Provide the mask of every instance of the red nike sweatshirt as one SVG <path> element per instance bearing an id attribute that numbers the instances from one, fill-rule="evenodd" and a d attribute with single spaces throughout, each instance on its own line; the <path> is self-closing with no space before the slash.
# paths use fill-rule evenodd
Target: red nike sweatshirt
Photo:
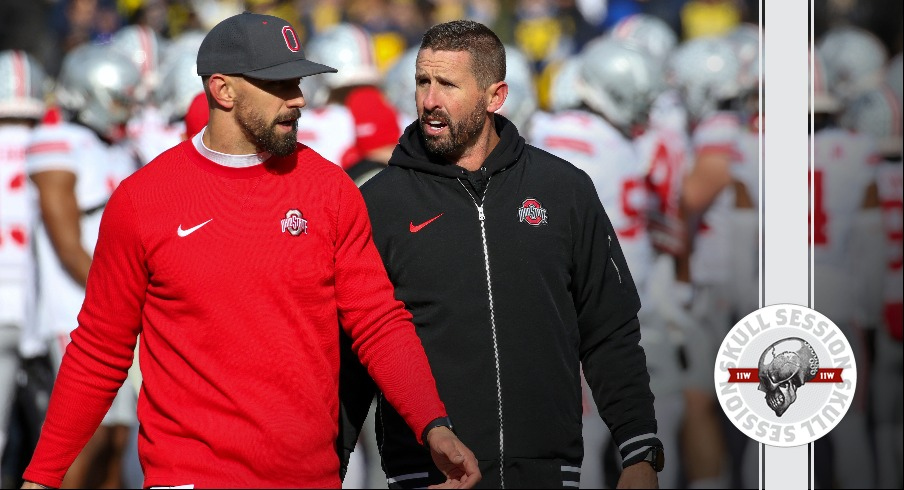
<path id="1" fill-rule="evenodd" d="M 67 469 L 97 427 L 128 372 L 137 336 L 143 383 L 139 397 L 139 454 L 145 474 L 145 486 L 248 487 L 339 487 L 336 447 L 338 413 L 339 325 L 353 338 L 353 348 L 387 397 L 418 435 L 431 420 L 446 414 L 424 353 L 405 307 L 394 299 L 393 290 L 372 240 L 368 216 L 360 193 L 341 169 L 300 144 L 297 153 L 248 168 L 227 168 L 208 161 L 186 140 L 125 180 L 107 203 L 88 281 L 86 298 L 54 388 L 46 421 L 25 480 L 58 487 Z"/>

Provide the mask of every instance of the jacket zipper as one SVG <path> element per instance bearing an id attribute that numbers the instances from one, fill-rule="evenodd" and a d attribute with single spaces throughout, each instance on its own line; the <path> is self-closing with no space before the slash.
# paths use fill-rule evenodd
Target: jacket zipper
<path id="1" fill-rule="evenodd" d="M 607 235 L 609 251 L 609 257 L 615 269 L 618 276 L 618 279 L 620 284 L 622 283 L 622 279 L 620 273 L 620 271 L 617 265 L 611 255 L 611 241 L 612 243 L 611 235 Z"/>
<path id="2" fill-rule="evenodd" d="M 490 265 L 486 233 L 484 205 L 478 204 L 477 200 L 460 179 L 458 180 L 476 206 L 480 225 L 488 292 L 489 307 L 496 377 L 498 415 L 499 429 L 500 473 L 500 488 L 505 489 L 504 466 L 504 445 L 503 412 L 500 360 L 496 327 L 492 285 L 490 271 Z M 484 203 L 490 180 L 489 178 L 484 188 Z"/>

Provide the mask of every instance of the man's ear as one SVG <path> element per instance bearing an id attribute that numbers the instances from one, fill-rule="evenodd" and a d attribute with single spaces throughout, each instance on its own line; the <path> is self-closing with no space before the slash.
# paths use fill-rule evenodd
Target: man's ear
<path id="1" fill-rule="evenodd" d="M 209 92 L 214 102 L 220 107 L 227 110 L 231 109 L 234 105 L 236 96 L 236 88 L 237 78 L 221 74 L 214 74 L 209 77 L 208 84 Z"/>
<path id="2" fill-rule="evenodd" d="M 488 98 L 487 112 L 496 112 L 502 107 L 508 93 L 508 84 L 504 81 L 499 81 L 489 86 L 486 91 L 486 94 Z"/>

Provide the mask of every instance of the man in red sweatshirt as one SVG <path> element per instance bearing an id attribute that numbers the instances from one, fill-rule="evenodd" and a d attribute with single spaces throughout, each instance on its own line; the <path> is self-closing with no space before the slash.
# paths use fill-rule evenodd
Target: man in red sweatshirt
<path id="1" fill-rule="evenodd" d="M 78 325 L 65 355 L 38 446 L 24 477 L 26 487 L 59 486 L 70 464 L 96 428 L 127 375 L 137 338 L 143 381 L 138 404 L 140 456 L 147 486 L 248 487 L 340 487 L 339 461 L 335 450 L 338 429 L 339 325 L 351 337 L 354 350 L 387 397 L 426 446 L 447 478 L 442 487 L 470 488 L 481 478 L 474 455 L 455 436 L 409 314 L 397 300 L 373 242 L 364 200 L 343 170 L 296 141 L 296 121 L 305 102 L 299 87 L 300 78 L 336 70 L 306 60 L 295 31 L 284 19 L 246 12 L 226 19 L 209 32 L 200 48 L 197 65 L 210 106 L 209 125 L 196 136 L 167 151 L 121 183 L 106 205 Z"/>

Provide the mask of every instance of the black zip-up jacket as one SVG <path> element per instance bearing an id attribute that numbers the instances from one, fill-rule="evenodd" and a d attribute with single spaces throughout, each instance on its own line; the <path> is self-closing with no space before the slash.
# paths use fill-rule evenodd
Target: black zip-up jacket
<path id="1" fill-rule="evenodd" d="M 361 188 L 372 220 L 374 238 L 398 297 L 409 309 L 429 360 L 440 393 L 460 439 L 477 455 L 483 475 L 481 487 L 576 487 L 583 455 L 580 366 L 627 465 L 641 459 L 644 447 L 659 444 L 645 356 L 639 344 L 639 297 L 616 237 L 589 176 L 566 161 L 526 144 L 512 123 L 498 115 L 494 124 L 501 139 L 479 171 L 473 172 L 429 158 L 416 122 L 406 129 L 386 168 Z M 401 418 L 380 396 L 377 435 L 390 485 L 417 487 L 445 481 Z"/>

